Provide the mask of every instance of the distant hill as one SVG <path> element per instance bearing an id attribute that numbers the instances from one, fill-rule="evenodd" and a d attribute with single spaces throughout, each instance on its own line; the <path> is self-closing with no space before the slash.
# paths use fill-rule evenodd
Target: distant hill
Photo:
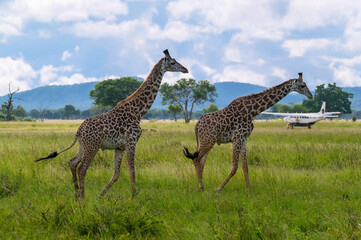
<path id="1" fill-rule="evenodd" d="M 77 109 L 84 110 L 91 108 L 92 104 L 89 95 L 90 90 L 92 90 L 97 82 L 86 83 L 69 85 L 54 85 L 41 87 L 26 91 L 20 92 L 15 95 L 24 101 L 15 100 L 15 105 L 21 105 L 28 111 L 32 109 L 58 109 L 63 107 L 68 104 L 74 105 Z M 0 103 L 4 102 L 8 99 L 7 95 L 0 97 Z"/>
<path id="2" fill-rule="evenodd" d="M 32 109 L 58 109 L 63 107 L 68 104 L 74 105 L 77 109 L 84 110 L 91 108 L 92 104 L 92 101 L 89 96 L 89 93 L 97 82 L 69 85 L 60 85 L 45 86 L 22 92 L 17 93 L 16 96 L 24 100 L 22 101 L 16 101 L 15 104 L 23 106 L 28 111 Z M 215 84 L 217 90 L 218 96 L 215 103 L 220 109 L 226 106 L 233 100 L 238 97 L 260 92 L 266 89 L 265 87 L 246 83 L 230 82 L 221 82 Z M 352 102 L 352 110 L 361 110 L 361 87 L 345 87 L 343 90 L 354 94 L 354 98 L 350 99 Z M 297 93 L 292 93 L 279 102 L 285 104 L 294 103 L 296 104 L 307 98 Z M 159 93 L 152 107 L 154 109 L 165 109 L 168 107 L 161 104 L 161 98 Z M 201 106 L 195 106 L 195 110 L 201 110 L 211 103 L 207 103 Z M 7 95 L 0 97 L 0 103 L 7 101 Z"/>

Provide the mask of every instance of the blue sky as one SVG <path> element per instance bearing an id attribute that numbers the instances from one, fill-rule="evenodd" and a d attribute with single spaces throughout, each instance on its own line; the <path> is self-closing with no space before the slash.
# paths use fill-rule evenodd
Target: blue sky
<path id="1" fill-rule="evenodd" d="M 99 0 L 1 0 L 0 4 L 0 95 L 7 94 L 9 80 L 15 90 L 18 86 L 22 91 L 50 84 L 70 84 L 101 80 L 123 76 L 135 76 L 146 77 L 156 62 L 163 57 L 162 51 L 167 48 L 172 56 L 190 70 L 190 74 L 166 73 L 163 82 L 173 83 L 181 77 L 190 77 L 200 80 L 206 79 L 212 82 L 232 81 L 252 83 L 268 87 L 278 84 L 288 79 L 297 77 L 298 72 L 304 72 L 304 79 L 311 89 L 320 84 L 336 82 L 338 86 L 361 86 L 361 1 L 351 0 L 346 1 L 326 0 L 313 1 L 305 0 L 288 1 L 284 0 L 209 0 L 205 1 L 193 0 L 174 1 L 152 0 L 143 1 Z"/>

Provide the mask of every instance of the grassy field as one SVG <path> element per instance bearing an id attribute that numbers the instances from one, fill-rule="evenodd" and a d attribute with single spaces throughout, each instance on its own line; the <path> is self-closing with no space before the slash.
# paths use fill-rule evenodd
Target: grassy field
<path id="1" fill-rule="evenodd" d="M 188 146 L 192 152 L 196 149 L 194 130 L 195 122 L 189 124 L 169 122 L 142 122 L 142 128 L 147 129 L 138 142 L 135 162 L 136 170 L 136 184 L 139 194 L 132 200 L 126 162 L 123 161 L 121 176 L 103 199 L 98 196 L 113 174 L 113 151 L 98 152 L 86 175 L 85 188 L 86 200 L 75 201 L 71 175 L 67 162 L 77 152 L 77 146 L 46 163 L 33 163 L 35 159 L 66 148 L 73 140 L 80 121 L 48 121 L 33 123 L 0 123 L 0 239 L 223 239 L 361 239 L 361 122 L 339 121 L 317 123 L 312 129 L 302 128 L 287 131 L 282 121 L 256 121 L 254 130 L 248 142 L 248 158 L 251 189 L 246 189 L 241 168 L 221 193 L 214 192 L 231 169 L 231 144 L 215 146 L 209 155 L 204 172 L 205 191 L 199 192 L 193 163 L 182 155 L 182 146 Z"/>

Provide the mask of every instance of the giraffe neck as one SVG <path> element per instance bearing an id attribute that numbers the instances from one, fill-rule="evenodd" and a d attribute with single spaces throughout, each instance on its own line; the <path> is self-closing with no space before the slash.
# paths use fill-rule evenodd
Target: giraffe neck
<path id="1" fill-rule="evenodd" d="M 124 100 L 118 103 L 114 109 L 116 111 L 122 108 L 126 107 L 130 107 L 132 113 L 138 116 L 140 120 L 148 111 L 151 107 L 154 102 L 160 87 L 163 76 L 165 72 L 162 68 L 162 63 L 163 59 L 161 59 L 153 68 L 151 72 L 146 79 L 138 89 L 130 96 Z"/>
<path id="2" fill-rule="evenodd" d="M 252 115 L 254 117 L 274 105 L 282 99 L 292 91 L 292 86 L 294 79 L 290 79 L 290 80 L 284 82 L 276 86 L 270 88 L 260 93 L 253 95 L 250 96 L 250 104 L 249 111 Z"/>

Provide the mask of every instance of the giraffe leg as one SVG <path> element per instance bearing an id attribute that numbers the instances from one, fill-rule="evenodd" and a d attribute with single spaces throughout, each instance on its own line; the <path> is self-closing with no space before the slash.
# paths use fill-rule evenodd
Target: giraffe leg
<path id="1" fill-rule="evenodd" d="M 225 180 L 222 183 L 218 188 L 217 190 L 218 192 L 221 191 L 228 182 L 235 174 L 237 172 L 238 166 L 239 156 L 240 152 L 239 150 L 240 148 L 238 140 L 237 142 L 233 142 L 233 153 L 232 168 Z"/>
<path id="2" fill-rule="evenodd" d="M 204 190 L 203 179 L 203 172 L 205 164 L 208 154 L 207 152 L 200 160 L 198 163 L 195 163 L 195 166 L 197 174 L 199 186 L 199 189 L 203 191 Z"/>
<path id="3" fill-rule="evenodd" d="M 248 173 L 248 166 L 246 154 L 246 147 L 247 141 L 245 141 L 242 146 L 241 153 L 242 167 L 244 174 L 246 185 L 248 189 L 250 189 L 250 185 Z"/>
<path id="4" fill-rule="evenodd" d="M 79 151 L 73 158 L 68 161 L 69 167 L 70 167 L 73 178 L 74 188 L 75 188 L 75 192 L 78 192 L 79 188 L 77 174 L 76 170 L 78 165 L 79 165 L 80 161 Z"/>
<path id="5" fill-rule="evenodd" d="M 96 154 L 99 148 L 98 146 L 91 149 L 85 149 L 82 157 L 80 165 L 77 169 L 77 171 L 79 182 L 79 188 L 77 192 L 75 194 L 77 199 L 79 196 L 80 198 L 84 198 L 84 184 L 86 172 L 92 160 Z"/>
<path id="6" fill-rule="evenodd" d="M 101 196 L 104 196 L 105 194 L 110 188 L 118 179 L 120 175 L 120 168 L 124 152 L 124 151 L 119 149 L 115 149 L 114 164 L 114 173 L 110 181 L 103 191 L 102 190 Z"/>
<path id="7" fill-rule="evenodd" d="M 135 148 L 136 145 L 134 144 L 130 144 L 126 147 L 126 151 L 128 164 L 129 177 L 131 182 L 132 194 L 134 196 L 136 195 L 135 180 L 135 168 L 134 164 Z"/>

